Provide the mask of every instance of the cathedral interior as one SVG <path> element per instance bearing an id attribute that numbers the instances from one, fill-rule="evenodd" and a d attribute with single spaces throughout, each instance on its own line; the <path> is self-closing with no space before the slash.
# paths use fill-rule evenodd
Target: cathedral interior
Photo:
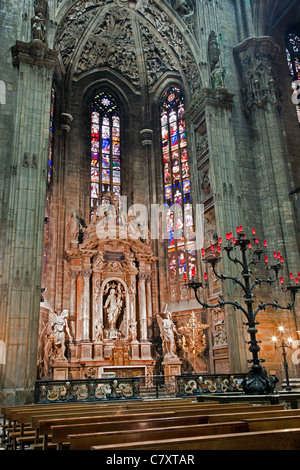
<path id="1" fill-rule="evenodd" d="M 300 305 L 298 296 L 290 303 L 300 281 L 300 6 L 297 0 L 14 0 L 1 2 L 0 73 L 0 403 L 22 403 L 31 401 L 36 380 L 63 380 L 110 376 L 123 377 L 165 375 L 245 373 L 251 350 L 244 312 L 238 305 L 258 303 L 257 336 L 267 372 L 278 377 L 280 387 L 285 378 L 281 350 L 274 347 L 274 338 L 282 328 L 293 344 L 287 351 L 290 377 L 300 386 Z M 241 265 L 238 248 L 247 239 L 247 253 L 256 290 L 250 303 L 241 286 Z M 200 284 L 198 291 L 190 287 L 194 279 Z"/>

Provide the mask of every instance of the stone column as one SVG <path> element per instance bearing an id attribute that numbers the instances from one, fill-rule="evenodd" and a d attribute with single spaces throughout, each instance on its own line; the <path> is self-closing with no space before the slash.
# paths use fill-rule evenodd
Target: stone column
<path id="1" fill-rule="evenodd" d="M 85 342 L 90 342 L 90 283 L 91 271 L 87 269 L 80 272 L 83 279 L 83 283 L 82 304 L 82 335 L 81 340 Z"/>
<path id="2" fill-rule="evenodd" d="M 232 113 L 234 95 L 223 86 L 219 86 L 215 88 L 204 88 L 194 98 L 187 112 L 187 122 L 192 125 L 201 137 L 201 147 L 200 151 L 208 161 L 210 189 L 213 195 L 213 207 L 216 223 L 216 231 L 219 236 L 224 236 L 226 232 L 232 231 L 234 227 L 243 223 L 243 209 L 239 203 L 240 191 L 238 173 L 239 164 L 237 159 L 234 133 L 232 125 L 233 120 Z M 226 311 L 226 324 L 230 342 L 228 362 L 230 370 L 244 371 L 247 359 L 244 345 L 245 335 L 242 316 L 237 316 L 233 308 L 228 307 Z M 222 272 L 236 277 L 239 273 L 237 267 L 223 257 L 222 261 L 223 265 Z M 234 295 L 232 283 L 224 283 L 222 287 L 224 295 L 229 298 Z M 206 289 L 205 295 L 210 296 L 210 289 Z M 213 208 L 210 205 L 207 213 Z M 211 349 L 210 354 L 214 354 Z"/>
<path id="3" fill-rule="evenodd" d="M 146 287 L 146 281 L 149 276 L 143 273 L 140 273 L 138 279 L 139 308 L 139 317 L 140 337 L 141 359 L 145 359 L 152 360 L 151 353 L 151 346 L 148 340 L 147 321 L 147 310 Z"/>
<path id="4" fill-rule="evenodd" d="M 257 186 L 262 212 L 262 224 L 265 231 L 270 252 L 276 251 L 281 253 L 284 258 L 284 270 L 282 274 L 288 284 L 290 272 L 297 273 L 299 264 L 299 236 L 295 219 L 293 202 L 289 194 L 294 187 L 285 137 L 285 131 L 282 121 L 282 112 L 281 93 L 275 71 L 276 58 L 281 48 L 270 36 L 251 37 L 239 44 L 234 50 L 241 78 L 244 111 L 255 138 L 252 142 L 257 174 Z M 270 292 L 286 304 L 286 300 L 279 285 L 273 285 Z M 299 323 L 299 314 L 295 314 L 295 328 Z M 299 310 L 299 299 L 296 299 L 295 313 Z"/>
<path id="5" fill-rule="evenodd" d="M 148 332 L 148 338 L 151 339 L 152 337 L 152 320 L 153 322 L 152 313 L 152 289 L 151 287 L 152 283 L 152 279 L 150 275 L 148 275 L 146 281 L 146 298 L 147 304 Z"/>
<path id="6" fill-rule="evenodd" d="M 76 319 L 76 312 L 77 290 L 77 282 L 78 272 L 76 271 L 69 271 L 69 276 L 71 281 L 70 290 L 70 295 L 69 312 L 70 316 L 69 318 L 70 320 L 71 334 L 74 340 L 75 340 L 76 334 L 76 327 L 75 323 Z"/>
<path id="7" fill-rule="evenodd" d="M 45 43 L 39 40 L 34 40 L 28 43 L 17 41 L 11 50 L 13 63 L 17 77 L 16 98 L 16 105 L 14 109 L 14 127 L 11 131 L 11 170 L 8 187 L 5 251 L 2 274 L 2 284 L 5 288 L 6 295 L 0 306 L 0 337 L 6 348 L 6 364 L 1 365 L 0 378 L 0 388 L 5 392 L 7 403 L 14 404 L 29 402 L 33 399 L 34 385 L 36 378 L 37 351 L 43 253 L 45 203 L 46 194 L 49 144 L 49 130 L 52 76 L 57 57 L 57 53 L 47 47 Z"/>
<path id="8" fill-rule="evenodd" d="M 140 340 L 142 341 L 146 341 L 148 340 L 147 331 L 147 315 L 146 292 L 146 282 L 147 276 L 141 273 L 142 274 L 139 274 L 138 284 L 139 304 L 139 318 Z"/>
<path id="9" fill-rule="evenodd" d="M 83 287 L 81 307 L 82 315 L 82 334 L 80 348 L 80 359 L 83 361 L 92 359 L 92 343 L 90 339 L 90 285 L 91 269 L 84 269 L 80 272 L 83 279 Z"/>
<path id="10" fill-rule="evenodd" d="M 293 204 L 289 194 L 293 188 L 293 176 L 289 171 L 288 153 L 284 135 L 285 135 L 281 117 L 281 92 L 279 88 L 274 66 L 280 47 L 271 37 L 266 36 L 262 37 L 250 37 L 238 45 L 234 50 L 241 78 L 242 86 L 241 90 L 243 101 L 244 111 L 255 136 L 252 142 L 258 177 L 257 182 L 261 204 L 263 226 L 268 234 L 268 245 L 272 251 L 281 251 L 284 255 L 288 272 L 298 272 L 298 265 L 299 253 L 297 239 L 296 226 L 293 214 Z M 286 246 L 286 253 L 282 252 Z"/>

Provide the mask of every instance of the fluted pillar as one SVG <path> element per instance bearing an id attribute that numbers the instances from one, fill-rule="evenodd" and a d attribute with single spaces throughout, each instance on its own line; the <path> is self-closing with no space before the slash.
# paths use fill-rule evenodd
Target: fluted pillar
<path id="1" fill-rule="evenodd" d="M 152 339 L 152 320 L 153 322 L 152 313 L 152 280 L 151 276 L 148 275 L 146 281 L 146 295 L 147 309 L 147 313 L 148 333 L 148 339 Z"/>
<path id="2" fill-rule="evenodd" d="M 3 215 L 3 222 L 6 226 L 5 253 L 1 275 L 0 338 L 5 343 L 6 363 L 0 366 L 0 387 L 4 392 L 8 404 L 15 404 L 27 402 L 33 399 L 34 385 L 36 378 L 37 351 L 42 269 L 43 263 L 44 221 L 47 180 L 51 91 L 53 70 L 57 59 L 57 53 L 49 48 L 41 41 L 36 40 L 28 43 L 18 41 L 12 48 L 12 58 L 16 79 L 14 115 L 14 126 L 11 130 L 11 140 L 10 153 L 11 171 L 6 173 L 9 180 L 7 190 L 7 209 Z"/>
<path id="3" fill-rule="evenodd" d="M 140 340 L 143 341 L 147 341 L 148 337 L 147 332 L 147 314 L 146 291 L 146 282 L 147 276 L 143 274 L 139 275 L 138 283 L 139 305 L 139 320 L 140 336 Z"/>
<path id="4" fill-rule="evenodd" d="M 82 335 L 81 340 L 84 342 L 90 342 L 90 283 L 91 271 L 88 269 L 86 269 L 80 272 L 83 279 L 82 305 Z"/>
<path id="5" fill-rule="evenodd" d="M 76 271 L 69 271 L 70 283 L 70 294 L 69 313 L 69 317 L 71 329 L 71 332 L 73 339 L 77 339 L 76 336 L 77 329 L 75 324 L 76 318 L 76 311 L 77 289 L 77 278 L 79 273 Z"/>

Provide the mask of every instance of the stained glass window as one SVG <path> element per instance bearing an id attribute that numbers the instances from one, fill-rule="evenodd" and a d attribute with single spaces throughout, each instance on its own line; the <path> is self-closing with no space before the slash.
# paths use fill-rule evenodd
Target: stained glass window
<path id="1" fill-rule="evenodd" d="M 186 135 L 186 124 L 184 116 L 184 98 L 179 88 L 171 87 L 163 96 L 160 106 L 161 140 L 163 168 L 164 198 L 167 209 L 168 251 L 168 262 L 170 286 L 170 300 L 182 300 L 188 298 L 188 291 L 184 286 L 188 279 L 196 275 L 196 263 L 195 244 L 192 236 L 194 229 L 190 184 L 190 172 L 188 158 Z"/>
<path id="2" fill-rule="evenodd" d="M 120 197 L 121 185 L 120 145 L 120 112 L 118 104 L 115 98 L 109 92 L 101 91 L 95 97 L 92 104 L 91 117 L 91 205 L 92 213 L 98 206 L 104 202 L 111 202 L 111 196 L 115 200 Z"/>
<path id="3" fill-rule="evenodd" d="M 52 87 L 51 94 L 51 98 L 50 119 L 50 123 L 49 144 L 48 165 L 48 183 L 50 183 L 52 178 L 52 174 L 53 154 L 54 132 L 54 117 L 55 97 L 55 89 L 56 88 Z"/>
<path id="4" fill-rule="evenodd" d="M 299 87 L 300 81 L 300 30 L 296 28 L 291 29 L 287 35 L 286 46 L 286 51 L 288 64 L 292 80 L 292 86 L 295 91 Z M 299 123 L 300 121 L 300 105 L 296 103 L 296 107 L 298 118 Z M 297 87 L 296 81 L 299 81 L 298 85 Z"/>

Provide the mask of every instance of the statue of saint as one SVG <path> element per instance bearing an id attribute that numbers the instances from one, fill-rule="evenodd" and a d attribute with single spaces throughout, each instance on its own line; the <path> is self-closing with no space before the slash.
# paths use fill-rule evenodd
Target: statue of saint
<path id="1" fill-rule="evenodd" d="M 157 316 L 163 347 L 163 357 L 170 356 L 177 356 L 176 351 L 175 333 L 178 334 L 175 326 L 172 320 L 171 312 L 166 311 L 165 313 Z"/>
<path id="2" fill-rule="evenodd" d="M 107 317 L 107 329 L 111 332 L 110 336 L 116 333 L 116 324 L 122 308 L 123 302 L 122 297 L 122 293 L 121 288 L 119 283 L 118 286 L 113 285 L 109 290 L 109 294 L 105 302 L 104 307 L 106 311 Z"/>
<path id="3" fill-rule="evenodd" d="M 32 26 L 32 35 L 34 40 L 38 40 L 44 42 L 45 42 L 46 38 L 46 29 L 45 20 L 42 14 L 43 13 L 38 13 L 32 18 L 31 22 Z"/>
<path id="4" fill-rule="evenodd" d="M 225 73 L 226 72 L 225 68 L 220 68 L 222 67 L 217 66 L 213 71 L 211 75 L 212 79 L 212 87 L 215 88 L 222 88 L 224 87 L 224 83 Z"/>

